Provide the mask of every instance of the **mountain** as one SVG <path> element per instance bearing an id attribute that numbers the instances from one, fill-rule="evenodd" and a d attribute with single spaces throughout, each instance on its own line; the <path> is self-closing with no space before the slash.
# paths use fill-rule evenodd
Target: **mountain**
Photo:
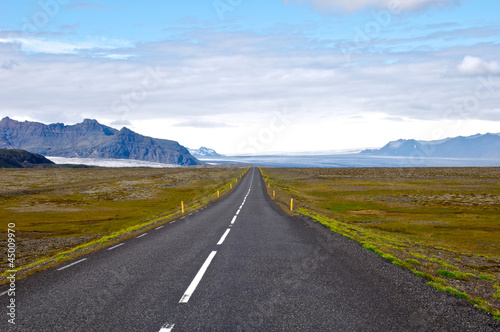
<path id="1" fill-rule="evenodd" d="M 38 154 L 34 154 L 27 151 L 22 150 L 6 149 L 0 149 L 0 168 L 28 168 L 41 167 L 51 165 L 55 165 L 53 162 L 42 156 Z"/>
<path id="2" fill-rule="evenodd" d="M 191 154 L 196 157 L 221 157 L 225 155 L 218 154 L 215 150 L 201 146 L 199 149 L 188 149 Z"/>
<path id="3" fill-rule="evenodd" d="M 380 149 L 375 149 L 363 150 L 361 154 L 375 155 L 380 156 L 405 156 L 422 157 L 459 158 L 500 158 L 500 134 L 479 134 L 467 137 L 457 137 L 434 141 L 419 141 L 411 139 L 406 141 L 402 139 L 390 142 Z"/>
<path id="4" fill-rule="evenodd" d="M 46 125 L 41 123 L 24 121 L 19 122 L 6 117 L 0 121 L 0 148 L 13 149 L 23 149 L 33 153 L 37 153 L 46 156 L 94 158 L 130 159 L 181 165 L 186 166 L 203 164 L 190 154 L 188 150 L 175 141 L 153 138 L 140 135 L 124 127 L 121 131 L 101 124 L 95 120 L 86 119 L 81 123 L 73 125 L 66 125 L 59 123 Z"/>

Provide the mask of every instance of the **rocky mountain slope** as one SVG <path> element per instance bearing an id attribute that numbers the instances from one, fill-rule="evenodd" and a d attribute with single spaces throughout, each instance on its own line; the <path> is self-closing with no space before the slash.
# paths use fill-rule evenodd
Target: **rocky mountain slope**
<path id="1" fill-rule="evenodd" d="M 42 123 L 24 121 L 19 122 L 6 117 L 0 121 L 0 148 L 15 149 L 21 149 L 47 156 L 55 156 L 64 157 L 132 159 L 187 166 L 202 164 L 190 154 L 188 150 L 175 141 L 153 138 L 140 135 L 124 127 L 121 131 L 101 124 L 95 120 L 86 119 L 81 123 L 73 125 L 66 125 L 59 123 L 47 125 Z"/>

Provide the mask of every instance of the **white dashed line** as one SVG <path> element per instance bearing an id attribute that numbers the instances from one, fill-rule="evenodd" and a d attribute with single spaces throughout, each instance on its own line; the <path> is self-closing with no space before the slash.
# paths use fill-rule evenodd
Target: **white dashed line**
<path id="1" fill-rule="evenodd" d="M 229 233 L 230 231 L 230 229 L 227 229 L 225 233 L 223 234 L 221 238 L 217 244 L 217 245 L 221 245 L 222 244 Z"/>
<path id="2" fill-rule="evenodd" d="M 176 325 L 174 324 L 173 324 L 168 323 L 164 324 L 161 328 L 159 332 L 171 332 L 173 328 Z"/>
<path id="3" fill-rule="evenodd" d="M 232 220 L 231 223 L 232 224 L 234 224 L 235 220 L 236 220 L 237 216 L 235 215 Z"/>
<path id="4" fill-rule="evenodd" d="M 148 234 L 146 233 L 143 234 L 138 236 L 135 238 L 140 238 L 145 236 L 146 235 Z"/>
<path id="5" fill-rule="evenodd" d="M 186 217 L 184 216 L 179 219 L 184 219 Z"/>
<path id="6" fill-rule="evenodd" d="M 212 251 L 191 283 L 184 294 L 179 303 L 188 303 L 189 300 L 192 295 L 196 289 L 198 285 L 209 266 L 211 262 L 215 256 L 217 252 L 218 251 Z"/>
<path id="7" fill-rule="evenodd" d="M 6 295 L 9 291 L 8 289 L 7 291 L 5 291 L 1 293 L 0 292 L 0 296 Z"/>
<path id="8" fill-rule="evenodd" d="M 123 243 L 121 243 L 117 245 L 107 249 L 108 251 L 111 250 L 112 250 L 121 246 L 125 244 Z"/>
<path id="9" fill-rule="evenodd" d="M 85 259 L 82 259 L 78 261 L 77 261 L 65 266 L 58 269 L 56 270 L 60 271 L 70 267 L 77 264 L 82 262 L 86 260 L 87 260 L 87 258 L 83 258 Z"/>
<path id="10" fill-rule="evenodd" d="M 154 229 L 157 230 L 158 230 L 164 227 L 164 225 L 160 226 Z"/>

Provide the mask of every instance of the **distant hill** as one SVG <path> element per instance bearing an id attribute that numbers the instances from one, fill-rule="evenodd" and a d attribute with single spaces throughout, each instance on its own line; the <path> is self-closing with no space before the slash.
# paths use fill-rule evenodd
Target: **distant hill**
<path id="1" fill-rule="evenodd" d="M 420 156 L 429 157 L 452 158 L 500 158 L 500 134 L 478 134 L 473 136 L 449 138 L 441 140 L 433 141 L 404 140 L 402 139 L 390 142 L 380 149 L 371 149 L 362 151 L 361 154 L 384 156 Z"/>
<path id="2" fill-rule="evenodd" d="M 86 119 L 81 123 L 73 125 L 66 125 L 59 123 L 47 125 L 35 122 L 19 122 L 6 117 L 0 121 L 0 148 L 21 149 L 47 156 L 91 158 L 131 159 L 188 166 L 203 164 L 190 154 L 188 150 L 175 141 L 153 138 L 140 135 L 124 127 L 121 131 L 101 124 L 95 120 Z"/>
<path id="3" fill-rule="evenodd" d="M 50 165 L 55 165 L 54 163 L 43 156 L 26 151 L 22 150 L 10 149 L 0 149 L 0 168 L 29 168 L 42 167 Z"/>
<path id="4" fill-rule="evenodd" d="M 215 150 L 201 146 L 199 149 L 192 149 L 188 148 L 189 151 L 193 156 L 198 157 L 221 157 L 225 155 L 218 154 Z"/>

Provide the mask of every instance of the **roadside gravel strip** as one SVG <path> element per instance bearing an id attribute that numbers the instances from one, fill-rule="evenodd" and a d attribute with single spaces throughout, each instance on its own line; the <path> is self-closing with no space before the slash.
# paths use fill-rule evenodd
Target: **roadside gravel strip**
<path id="1" fill-rule="evenodd" d="M 288 216 L 271 201 L 265 192 L 265 185 L 258 169 L 252 168 L 242 179 L 234 191 L 202 210 L 108 248 L 20 280 L 16 283 L 16 325 L 8 324 L 6 315 L 0 320 L 0 331 L 216 331 L 500 331 L 500 323 L 466 301 L 449 294 L 439 292 L 409 271 L 396 266 L 352 241 L 308 220 Z M 8 296 L 0 296 L 0 304 L 6 310 Z"/>

